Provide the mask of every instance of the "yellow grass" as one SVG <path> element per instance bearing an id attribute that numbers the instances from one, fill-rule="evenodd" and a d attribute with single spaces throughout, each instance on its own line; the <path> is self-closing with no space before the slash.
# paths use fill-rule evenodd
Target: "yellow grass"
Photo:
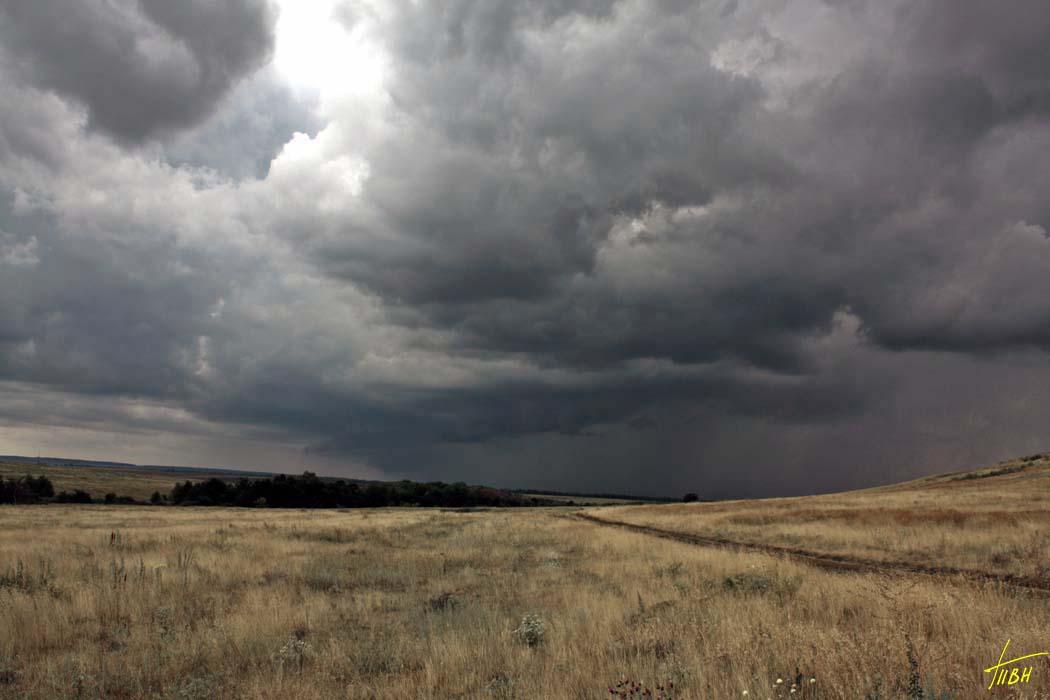
<path id="1" fill-rule="evenodd" d="M 108 493 L 114 493 L 118 496 L 129 496 L 142 501 L 148 500 L 154 490 L 167 495 L 177 482 L 202 480 L 211 475 L 204 473 L 155 471 L 102 467 L 40 465 L 23 463 L 0 462 L 0 476 L 7 478 L 17 478 L 30 474 L 34 476 L 43 475 L 51 480 L 56 492 L 79 489 L 89 492 L 93 498 L 102 498 Z"/>
<path id="2" fill-rule="evenodd" d="M 601 699 L 622 673 L 651 682 L 672 679 L 684 698 L 784 697 L 798 667 L 808 683 L 805 697 L 861 699 L 880 686 L 882 698 L 903 697 L 909 674 L 905 636 L 913 640 L 921 682 L 947 698 L 989 697 L 984 669 L 994 664 L 1007 637 L 1018 654 L 1050 650 L 1046 601 L 995 587 L 939 579 L 830 573 L 771 556 L 692 546 L 584 522 L 565 509 L 462 512 L 410 509 L 315 511 L 79 506 L 0 507 L 0 698 L 378 698 Z M 532 648 L 512 633 L 529 612 L 544 620 L 543 641 Z M 1037 664 L 1028 691 L 1047 687 L 1050 668 Z M 778 695 L 773 684 L 778 676 L 788 681 Z"/>
<path id="3" fill-rule="evenodd" d="M 876 560 L 969 569 L 1044 579 L 1050 586 L 1050 458 L 1025 461 L 1013 460 L 982 471 L 924 479 L 895 486 L 822 496 L 604 509 L 595 512 L 604 518 L 719 539 L 797 548 L 824 554 L 852 556 Z"/>

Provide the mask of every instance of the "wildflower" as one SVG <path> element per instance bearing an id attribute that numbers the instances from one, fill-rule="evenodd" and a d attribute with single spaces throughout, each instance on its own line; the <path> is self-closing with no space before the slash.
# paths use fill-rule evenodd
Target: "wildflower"
<path id="1" fill-rule="evenodd" d="M 775 683 L 777 684 L 775 685 L 782 685 L 783 683 L 783 679 L 781 678 L 777 678 Z"/>
<path id="2" fill-rule="evenodd" d="M 815 684 L 816 682 L 815 676 L 814 678 L 811 678 L 809 682 L 811 684 Z"/>

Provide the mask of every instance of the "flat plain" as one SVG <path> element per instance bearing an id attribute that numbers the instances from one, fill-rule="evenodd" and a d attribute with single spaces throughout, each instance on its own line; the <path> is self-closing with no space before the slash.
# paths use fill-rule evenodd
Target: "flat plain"
<path id="1" fill-rule="evenodd" d="M 1029 683 L 988 689 L 989 674 L 1008 638 L 1017 655 L 1050 650 L 1050 602 L 1039 589 L 1047 562 L 1050 462 L 1039 458 L 885 488 L 795 499 L 597 508 L 298 510 L 81 505 L 0 507 L 0 698 L 365 698 L 602 699 L 625 676 L 650 688 L 670 682 L 672 698 L 917 698 L 1036 697 L 1050 686 L 1050 664 L 1037 657 Z M 828 570 L 783 552 L 741 550 L 732 543 L 781 547 L 874 563 L 864 571 Z M 1028 586 L 951 574 L 926 574 L 877 564 L 914 563 L 1021 576 Z M 581 515 L 718 539 L 704 546 L 586 520 Z"/>

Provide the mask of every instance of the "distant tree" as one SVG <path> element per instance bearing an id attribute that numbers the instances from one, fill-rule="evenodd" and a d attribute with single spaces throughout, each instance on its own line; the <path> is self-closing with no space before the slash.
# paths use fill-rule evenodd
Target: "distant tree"
<path id="1" fill-rule="evenodd" d="M 56 497 L 56 501 L 60 503 L 93 503 L 90 494 L 80 489 L 76 489 L 72 493 L 64 491 L 60 492 Z"/>
<path id="2" fill-rule="evenodd" d="M 54 490 L 51 481 L 44 476 L 34 477 L 29 475 L 15 479 L 4 479 L 0 476 L 0 503 L 35 503 L 50 499 L 54 496 Z"/>
<path id="3" fill-rule="evenodd" d="M 14 504 L 31 502 L 33 498 L 31 493 L 25 486 L 20 479 L 9 479 L 5 480 L 0 476 L 0 503 L 10 503 Z"/>
<path id="4" fill-rule="evenodd" d="M 150 498 L 150 503 L 156 505 L 162 503 L 163 497 L 159 491 L 154 491 Z"/>
<path id="5" fill-rule="evenodd" d="M 26 475 L 21 481 L 32 494 L 35 499 L 41 499 L 52 498 L 55 494 L 53 486 L 50 480 L 45 476 L 32 477 L 31 475 Z"/>
<path id="6" fill-rule="evenodd" d="M 109 504 L 114 504 L 117 500 L 117 495 L 111 491 L 104 496 L 104 503 Z"/>
<path id="7" fill-rule="evenodd" d="M 692 492 L 685 494 L 682 500 L 687 503 L 699 501 L 699 494 Z"/>

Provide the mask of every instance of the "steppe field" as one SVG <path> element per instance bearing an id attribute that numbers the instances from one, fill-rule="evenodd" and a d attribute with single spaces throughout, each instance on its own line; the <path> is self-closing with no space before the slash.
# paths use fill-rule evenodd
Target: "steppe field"
<path id="1" fill-rule="evenodd" d="M 589 508 L 474 510 L 286 510 L 84 505 L 8 506 L 0 508 L 0 698 L 214 698 L 599 699 L 615 697 L 714 698 L 1039 698 L 1050 692 L 1050 656 L 1035 656 L 1016 666 L 1033 668 L 1027 682 L 988 688 L 993 667 L 1009 639 L 1005 660 L 1050 649 L 1050 460 L 1038 456 L 974 472 L 843 494 L 751 501 Z M 632 696 L 623 678 L 644 685 Z"/>

